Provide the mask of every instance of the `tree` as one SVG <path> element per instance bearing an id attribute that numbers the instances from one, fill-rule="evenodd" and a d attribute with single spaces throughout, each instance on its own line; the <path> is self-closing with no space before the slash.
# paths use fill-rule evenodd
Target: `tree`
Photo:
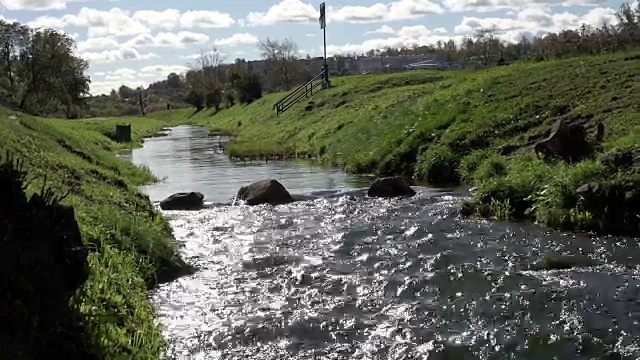
<path id="1" fill-rule="evenodd" d="M 188 94 L 186 98 L 185 97 L 185 102 L 195 107 L 197 111 L 199 111 L 203 109 L 205 105 L 205 99 L 204 95 L 202 91 L 196 89 L 192 89 Z"/>
<path id="2" fill-rule="evenodd" d="M 9 23 L 0 20 L 0 80 L 6 79 L 6 84 L 0 83 L 0 89 L 7 89 L 9 92 L 8 96 L 14 96 L 13 92 L 15 91 L 17 71 L 19 70 L 19 57 L 20 51 L 26 47 L 30 40 L 30 32 L 29 28 L 18 23 Z"/>
<path id="3" fill-rule="evenodd" d="M 218 111 L 221 103 L 222 103 L 222 92 L 220 88 L 216 88 L 205 93 L 205 104 L 207 108 L 215 108 L 216 111 Z"/>
<path id="4" fill-rule="evenodd" d="M 89 91 L 90 78 L 84 74 L 88 68 L 88 62 L 74 55 L 75 49 L 75 43 L 68 35 L 49 29 L 43 30 L 28 30 L 29 36 L 18 56 L 12 55 L 17 60 L 14 81 L 19 98 L 18 108 L 25 111 L 43 114 L 49 114 L 64 111 L 68 117 L 72 117 L 75 111 Z"/>
<path id="5" fill-rule="evenodd" d="M 484 66 L 488 65 L 490 59 L 493 55 L 494 36 L 496 31 L 496 26 L 492 24 L 492 26 L 476 30 L 477 43 L 481 46 L 483 59 Z"/>
<path id="6" fill-rule="evenodd" d="M 189 86 L 194 89 L 200 89 L 204 91 L 211 91 L 222 86 L 223 80 L 223 73 L 221 70 L 221 65 L 223 64 L 224 58 L 221 52 L 214 48 L 207 51 L 202 51 L 195 63 L 190 65 L 190 69 L 186 74 L 186 81 Z"/>
<path id="7" fill-rule="evenodd" d="M 182 86 L 182 82 L 179 75 L 173 72 L 168 75 L 167 80 L 167 84 L 169 88 L 173 89 L 177 89 L 181 87 Z"/>
<path id="8" fill-rule="evenodd" d="M 118 94 L 119 94 L 121 100 L 125 101 L 129 101 L 134 98 L 137 99 L 137 95 L 135 90 L 125 85 L 121 85 L 118 90 Z"/>
<path id="9" fill-rule="evenodd" d="M 286 39 L 281 41 L 268 39 L 259 41 L 258 48 L 261 53 L 262 58 L 267 61 L 269 74 L 268 79 L 273 89 L 280 89 L 287 90 L 301 77 L 300 65 L 298 62 L 298 46 L 291 39 Z"/>
<path id="10" fill-rule="evenodd" d="M 137 90 L 137 100 L 140 110 L 142 116 L 146 116 L 145 111 L 146 100 L 144 95 L 144 91 L 145 91 L 143 87 L 138 87 Z"/>
<path id="11" fill-rule="evenodd" d="M 257 73 L 249 72 L 241 75 L 241 76 L 233 85 L 235 90 L 237 94 L 237 100 L 242 103 L 250 103 L 262 97 L 262 85 L 260 77 Z"/>

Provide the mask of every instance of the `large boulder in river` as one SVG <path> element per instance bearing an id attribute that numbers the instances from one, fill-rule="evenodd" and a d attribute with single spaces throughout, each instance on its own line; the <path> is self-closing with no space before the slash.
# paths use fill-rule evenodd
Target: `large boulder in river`
<path id="1" fill-rule="evenodd" d="M 239 200 L 244 200 L 247 205 L 256 205 L 265 204 L 278 205 L 293 202 L 294 200 L 290 193 L 285 189 L 283 185 L 276 180 L 269 179 L 256 182 L 248 186 L 242 187 L 238 192 L 236 198 Z"/>
<path id="2" fill-rule="evenodd" d="M 180 192 L 172 195 L 160 202 L 160 206 L 162 210 L 199 210 L 203 208 L 204 194 L 197 192 Z"/>
<path id="3" fill-rule="evenodd" d="M 537 154 L 541 154 L 548 158 L 560 158 L 567 161 L 578 161 L 592 154 L 593 152 L 593 146 L 587 141 L 586 130 L 581 124 L 570 124 L 559 119 L 553 126 L 548 136 L 544 139 L 536 143 L 534 149 Z"/>
<path id="4" fill-rule="evenodd" d="M 386 178 L 382 178 L 375 180 L 369 189 L 367 195 L 370 197 L 389 197 L 412 196 L 417 193 L 409 186 L 409 184 L 400 177 L 388 177 Z"/>

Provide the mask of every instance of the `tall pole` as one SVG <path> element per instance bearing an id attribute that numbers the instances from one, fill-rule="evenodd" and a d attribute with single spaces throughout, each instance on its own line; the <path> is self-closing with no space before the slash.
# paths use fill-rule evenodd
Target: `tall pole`
<path id="1" fill-rule="evenodd" d="M 327 85 L 329 81 L 328 68 L 327 60 L 326 43 L 326 26 L 323 30 L 324 44 L 324 64 L 323 68 L 325 73 L 325 80 L 327 83 Z"/>
<path id="2" fill-rule="evenodd" d="M 323 31 L 323 47 L 324 51 L 323 60 L 324 60 L 323 65 L 323 72 L 324 76 L 325 86 L 329 87 L 329 74 L 327 62 L 327 56 L 326 33 L 326 9 L 325 2 L 320 4 L 320 16 L 319 20 L 321 28 Z"/>

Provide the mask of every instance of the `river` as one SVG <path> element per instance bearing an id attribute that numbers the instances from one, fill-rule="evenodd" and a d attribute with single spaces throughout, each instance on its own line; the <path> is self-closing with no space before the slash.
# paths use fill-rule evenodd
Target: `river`
<path id="1" fill-rule="evenodd" d="M 414 187 L 418 194 L 412 198 L 386 200 L 366 198 L 365 192 L 372 179 L 353 176 L 334 170 L 297 162 L 242 163 L 230 161 L 217 146 L 226 138 L 207 136 L 207 131 L 198 127 L 182 126 L 169 129 L 166 136 L 147 139 L 143 147 L 125 155 L 134 163 L 147 166 L 165 181 L 142 187 L 154 203 L 178 191 L 201 191 L 212 207 L 197 212 L 165 211 L 186 258 L 201 268 L 197 273 L 160 286 L 151 294 L 165 333 L 172 345 L 169 357 L 177 359 L 564 359 L 640 359 L 640 249 L 635 239 L 565 234 L 534 225 L 480 221 L 460 218 L 457 205 L 466 193 Z M 240 187 L 265 178 L 276 178 L 293 194 L 309 195 L 314 198 L 288 205 L 247 207 L 226 205 Z M 584 266 L 571 269 L 542 271 L 533 266 L 546 256 L 571 255 L 583 260 Z"/>

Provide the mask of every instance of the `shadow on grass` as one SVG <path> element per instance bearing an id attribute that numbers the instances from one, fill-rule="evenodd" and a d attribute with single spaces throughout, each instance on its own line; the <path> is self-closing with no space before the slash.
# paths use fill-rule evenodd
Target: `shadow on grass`
<path id="1" fill-rule="evenodd" d="M 71 298 L 89 278 L 88 251 L 83 243 L 73 208 L 59 204 L 63 197 L 46 188 L 30 196 L 25 195 L 26 175 L 20 163 L 7 154 L 0 162 L 0 204 L 0 266 L 0 323 L 4 324 L 0 337 L 1 357 L 11 359 L 34 359 L 54 357 L 73 359 L 93 359 L 87 335 L 81 321 L 81 316 L 71 304 Z"/>

